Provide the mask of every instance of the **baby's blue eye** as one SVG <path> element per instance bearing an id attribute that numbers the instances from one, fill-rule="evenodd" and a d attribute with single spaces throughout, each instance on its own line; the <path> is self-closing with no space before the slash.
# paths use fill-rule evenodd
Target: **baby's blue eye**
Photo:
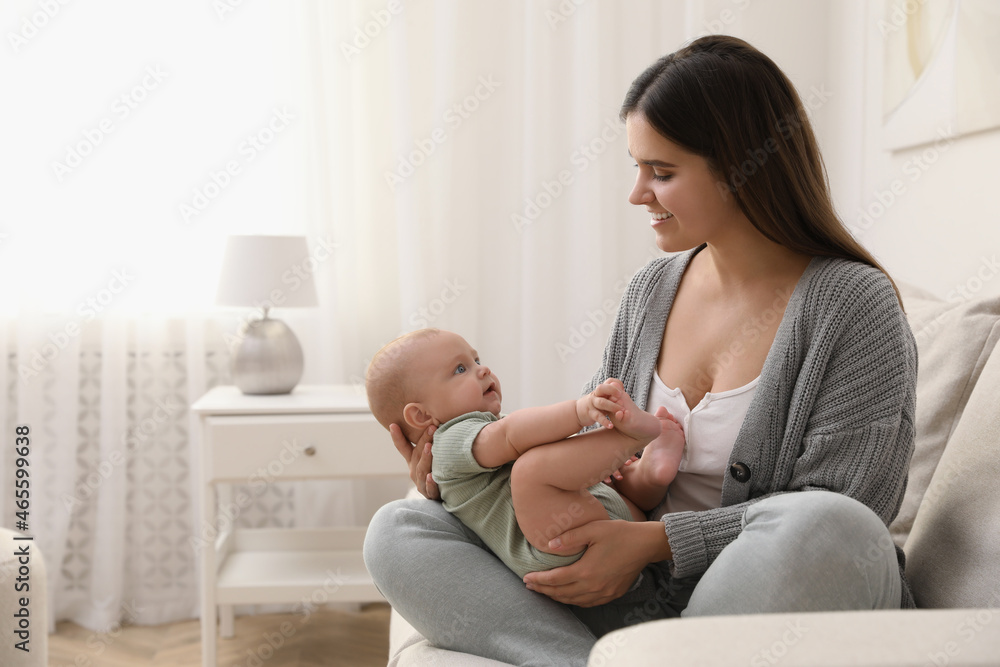
<path id="1" fill-rule="evenodd" d="M 456 367 L 455 374 L 461 374 L 465 372 L 466 372 L 466 368 L 464 364 L 460 364 Z"/>

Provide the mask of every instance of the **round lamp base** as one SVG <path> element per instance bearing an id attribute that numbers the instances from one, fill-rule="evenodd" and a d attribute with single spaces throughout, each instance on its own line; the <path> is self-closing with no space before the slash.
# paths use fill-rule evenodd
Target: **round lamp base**
<path id="1" fill-rule="evenodd" d="M 304 366 L 302 348 L 293 331 L 282 321 L 269 318 L 248 322 L 243 340 L 234 351 L 231 358 L 231 373 L 234 384 L 245 394 L 286 394 L 291 392 L 302 377 Z"/>

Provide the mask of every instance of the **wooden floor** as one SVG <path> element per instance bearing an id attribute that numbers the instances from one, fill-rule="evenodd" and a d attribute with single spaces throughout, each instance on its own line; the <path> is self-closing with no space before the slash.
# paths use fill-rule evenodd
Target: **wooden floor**
<path id="1" fill-rule="evenodd" d="M 382 603 L 364 605 L 359 612 L 317 611 L 307 618 L 300 614 L 277 614 L 236 617 L 234 638 L 218 640 L 218 667 L 370 667 L 385 667 L 388 654 L 389 605 Z M 69 622 L 58 623 L 56 633 L 49 636 L 49 667 L 201 667 L 200 623 L 197 619 L 160 626 L 127 626 L 118 633 L 101 635 Z"/>

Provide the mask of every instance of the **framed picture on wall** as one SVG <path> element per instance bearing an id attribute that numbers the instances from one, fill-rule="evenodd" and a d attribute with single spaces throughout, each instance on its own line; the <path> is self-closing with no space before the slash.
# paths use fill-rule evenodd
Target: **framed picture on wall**
<path id="1" fill-rule="evenodd" d="M 1000 126 L 1000 4 L 994 0 L 886 0 L 885 14 L 878 27 L 884 38 L 883 116 L 883 146 L 889 150 L 897 150 Z"/>

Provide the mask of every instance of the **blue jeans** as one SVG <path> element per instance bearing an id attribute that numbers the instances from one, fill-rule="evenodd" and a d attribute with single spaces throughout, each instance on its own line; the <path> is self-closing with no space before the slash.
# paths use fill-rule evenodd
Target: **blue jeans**
<path id="1" fill-rule="evenodd" d="M 435 646 L 525 666 L 584 665 L 597 636 L 636 623 L 669 617 L 777 612 L 894 609 L 900 608 L 902 586 L 895 551 L 886 526 L 869 508 L 844 495 L 820 491 L 781 494 L 751 505 L 744 514 L 742 532 L 716 559 L 700 578 L 672 579 L 664 562 L 648 565 L 636 586 L 619 599 L 605 605 L 586 609 L 563 605 L 531 591 L 487 549 L 479 538 L 433 500 L 397 500 L 378 510 L 369 527 L 364 550 L 365 562 L 381 592 L 395 609 Z"/>

